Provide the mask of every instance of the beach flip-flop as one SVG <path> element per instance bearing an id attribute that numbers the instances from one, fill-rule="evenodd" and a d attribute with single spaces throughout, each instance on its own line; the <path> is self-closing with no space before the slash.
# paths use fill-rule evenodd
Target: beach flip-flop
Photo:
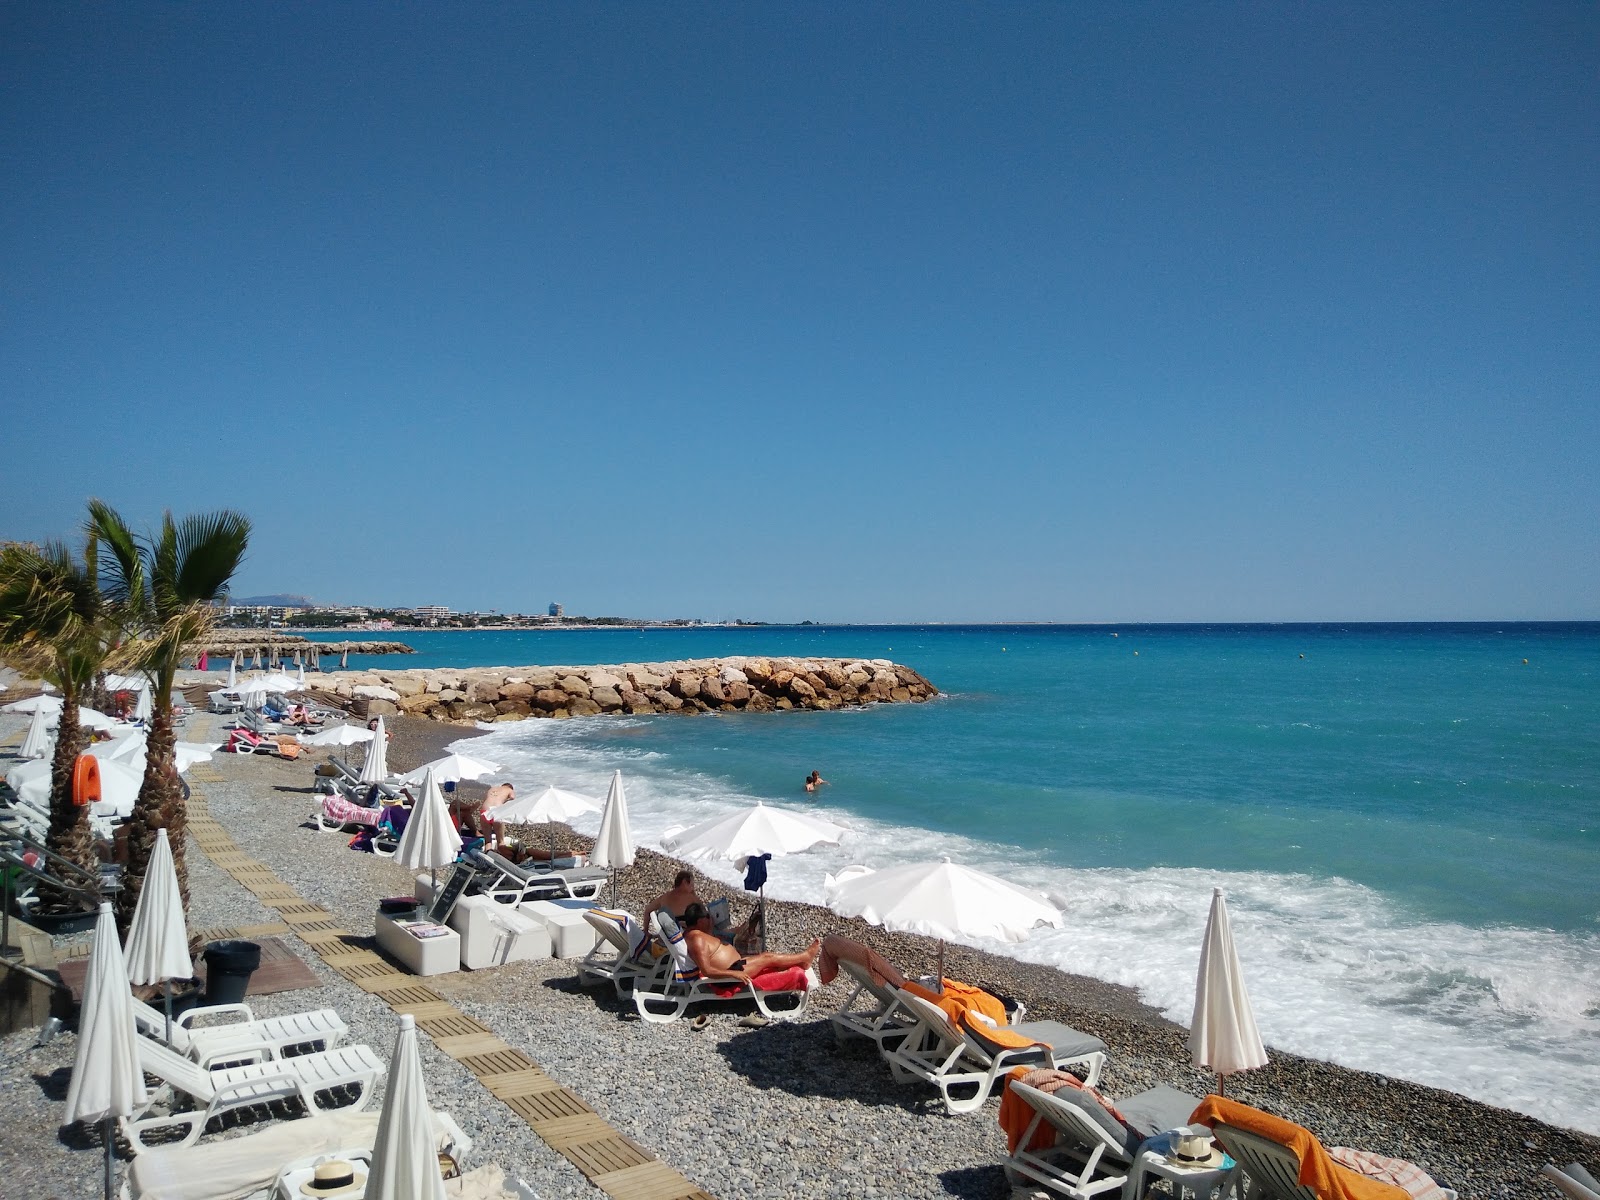
<path id="1" fill-rule="evenodd" d="M 704 1030 L 708 1025 L 710 1021 L 709 1014 L 702 1013 L 694 1017 L 690 1022 L 690 1028 L 697 1032 Z"/>
<path id="2" fill-rule="evenodd" d="M 752 1013 L 740 1019 L 739 1024 L 744 1027 L 755 1028 L 759 1028 L 767 1026 L 771 1022 L 768 1018 L 759 1013 Z"/>

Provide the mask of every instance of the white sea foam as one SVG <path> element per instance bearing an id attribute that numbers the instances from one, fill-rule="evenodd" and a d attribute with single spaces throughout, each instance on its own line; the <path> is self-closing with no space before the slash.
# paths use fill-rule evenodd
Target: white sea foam
<path id="1" fill-rule="evenodd" d="M 1034 851 L 874 821 L 830 805 L 825 796 L 804 808 L 853 830 L 839 849 L 825 848 L 771 863 L 769 894 L 821 904 L 823 875 L 853 862 L 879 867 L 947 856 L 1050 893 L 1066 914 L 1062 930 L 1040 930 L 1021 945 L 984 944 L 984 948 L 1135 988 L 1145 1001 L 1185 1025 L 1191 1014 L 1197 957 L 1212 886 L 1224 887 L 1259 1027 L 1269 1046 L 1432 1085 L 1561 1125 L 1600 1134 L 1600 934 L 1417 923 L 1369 888 L 1343 880 L 1287 874 L 1169 869 L 1066 869 Z M 512 777 L 603 795 L 615 767 L 625 772 L 633 831 L 640 845 L 658 847 L 662 832 L 756 802 L 784 804 L 785 799 L 732 793 L 722 780 L 670 767 L 659 753 L 616 743 L 596 747 L 575 723 L 528 722 L 491 731 L 472 751 L 503 761 Z M 732 884 L 740 879 L 732 864 L 710 864 L 707 872 Z M 625 732 L 628 721 L 607 724 Z"/>

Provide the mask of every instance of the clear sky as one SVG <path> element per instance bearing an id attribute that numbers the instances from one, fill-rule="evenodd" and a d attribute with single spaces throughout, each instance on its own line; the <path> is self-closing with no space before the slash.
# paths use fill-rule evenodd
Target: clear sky
<path id="1" fill-rule="evenodd" d="M 0 538 L 64 536 L 98 494 L 140 525 L 173 511 L 239 507 L 257 527 L 237 593 L 298 592 L 320 600 L 634 615 L 787 620 L 1196 620 L 1600 618 L 1600 8 L 1592 4 L 509 4 L 9 4 L 0 7 L 0 447 Z"/>

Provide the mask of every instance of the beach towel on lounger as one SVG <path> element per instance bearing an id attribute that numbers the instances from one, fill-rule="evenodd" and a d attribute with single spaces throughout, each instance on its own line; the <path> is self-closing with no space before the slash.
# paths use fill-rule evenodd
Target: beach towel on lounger
<path id="1" fill-rule="evenodd" d="M 945 1012 L 957 1028 L 972 1032 L 988 1050 L 1021 1049 L 1044 1045 L 1036 1040 L 1010 1031 L 1007 1027 L 1007 1013 L 1002 1001 L 977 987 L 945 978 L 942 982 L 942 992 L 936 993 L 914 981 L 907 981 L 904 990 L 935 1005 Z"/>
<path id="2" fill-rule="evenodd" d="M 1124 1137 L 1143 1138 L 1121 1112 L 1096 1088 L 1089 1086 L 1069 1072 L 1053 1068 L 1016 1067 L 1012 1069 L 1003 1081 L 998 1121 L 1007 1138 L 1008 1152 L 1014 1154 L 1034 1115 L 1033 1107 L 1011 1091 L 1009 1085 L 1013 1080 L 1051 1095 L 1066 1090 L 1081 1094 L 1100 1108 L 1115 1125 L 1120 1126 Z M 1028 1151 L 1046 1148 L 1056 1143 L 1056 1130 L 1049 1122 L 1041 1121 L 1028 1145 Z M 1118 1136 L 1106 1120 L 1099 1120 L 1114 1136 Z"/>
<path id="3" fill-rule="evenodd" d="M 1216 1095 L 1208 1095 L 1190 1116 L 1190 1123 L 1214 1128 L 1218 1124 L 1231 1125 L 1287 1147 L 1300 1161 L 1299 1184 L 1313 1189 L 1321 1200 L 1409 1200 L 1405 1191 L 1395 1185 L 1366 1177 L 1335 1162 L 1312 1133 L 1299 1125 Z"/>
<path id="4" fill-rule="evenodd" d="M 1392 1184 L 1402 1189 L 1414 1200 L 1447 1200 L 1447 1194 L 1428 1173 L 1415 1163 L 1349 1147 L 1336 1146 L 1327 1148 L 1328 1155 L 1341 1165 L 1369 1178 Z"/>
<path id="5" fill-rule="evenodd" d="M 802 991 L 808 990 L 808 976 L 804 967 L 795 967 L 772 969 L 752 977 L 751 985 L 762 992 Z M 710 981 L 711 990 L 721 997 L 732 997 L 744 989 L 742 985 L 731 981 L 724 983 Z"/>

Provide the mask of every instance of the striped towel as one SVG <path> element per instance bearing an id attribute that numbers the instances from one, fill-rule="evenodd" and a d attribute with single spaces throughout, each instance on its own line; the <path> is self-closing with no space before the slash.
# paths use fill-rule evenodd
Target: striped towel
<path id="1" fill-rule="evenodd" d="M 1338 1163 L 1367 1177 L 1391 1184 L 1402 1189 L 1414 1200 L 1448 1200 L 1448 1195 L 1422 1168 L 1410 1162 L 1348 1147 L 1328 1147 L 1328 1155 Z"/>

